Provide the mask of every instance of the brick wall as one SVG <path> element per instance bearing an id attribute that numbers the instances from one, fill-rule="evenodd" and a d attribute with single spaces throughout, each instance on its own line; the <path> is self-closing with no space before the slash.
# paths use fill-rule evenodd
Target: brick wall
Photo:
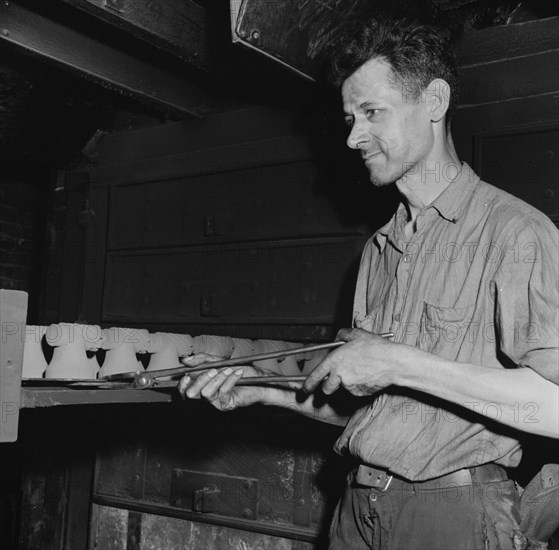
<path id="1" fill-rule="evenodd" d="M 0 175 L 0 288 L 24 290 L 30 293 L 30 302 L 33 294 L 37 289 L 40 278 L 40 258 L 44 233 L 44 214 L 45 208 L 42 190 L 33 177 L 26 174 Z"/>

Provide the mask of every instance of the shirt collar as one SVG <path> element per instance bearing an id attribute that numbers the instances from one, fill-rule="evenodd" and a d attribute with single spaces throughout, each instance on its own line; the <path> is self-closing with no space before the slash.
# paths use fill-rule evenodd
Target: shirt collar
<path id="1" fill-rule="evenodd" d="M 463 212 L 466 205 L 476 186 L 480 179 L 471 168 L 468 164 L 463 162 L 461 171 L 456 177 L 434 201 L 424 209 L 433 208 L 441 217 L 450 222 L 455 223 Z M 398 242 L 397 236 L 398 228 L 402 228 L 407 219 L 407 210 L 404 204 L 400 203 L 396 212 L 387 224 L 386 224 L 376 232 L 373 238 L 382 253 L 384 249 L 388 239 L 394 243 Z"/>
<path id="2" fill-rule="evenodd" d="M 379 248 L 380 252 L 384 250 L 387 240 L 389 240 L 393 243 L 397 241 L 396 234 L 399 226 L 401 227 L 407 218 L 407 211 L 404 204 L 400 203 L 395 213 L 387 224 L 386 224 L 377 231 L 373 238 Z"/>
<path id="3" fill-rule="evenodd" d="M 467 163 L 462 163 L 462 168 L 460 172 L 456 177 L 445 189 L 427 208 L 433 208 L 438 212 L 440 216 L 449 221 L 455 223 L 463 212 L 466 205 L 476 186 L 480 179 L 470 167 Z"/>

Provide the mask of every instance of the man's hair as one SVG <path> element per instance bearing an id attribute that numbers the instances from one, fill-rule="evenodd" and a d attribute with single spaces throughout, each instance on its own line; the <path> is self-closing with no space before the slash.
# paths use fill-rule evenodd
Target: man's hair
<path id="1" fill-rule="evenodd" d="M 436 27 L 407 19 L 395 19 L 380 16 L 347 24 L 336 40 L 331 49 L 330 78 L 333 84 L 338 88 L 362 65 L 370 59 L 378 58 L 388 63 L 392 73 L 392 85 L 401 89 L 404 100 L 418 100 L 431 81 L 437 78 L 444 79 L 450 86 L 449 108 L 446 114 L 446 124 L 448 129 L 457 104 L 458 92 L 458 77 L 451 42 L 446 32 Z"/>

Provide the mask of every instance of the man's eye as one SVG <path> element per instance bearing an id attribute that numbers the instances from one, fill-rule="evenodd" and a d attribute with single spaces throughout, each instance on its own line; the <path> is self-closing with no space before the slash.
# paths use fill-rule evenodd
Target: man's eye
<path id="1" fill-rule="evenodd" d="M 344 119 L 344 122 L 347 127 L 352 127 L 353 123 L 353 117 L 348 117 Z"/>
<path id="2" fill-rule="evenodd" d="M 379 109 L 369 109 L 366 111 L 366 115 L 368 119 L 372 118 L 378 114 Z"/>

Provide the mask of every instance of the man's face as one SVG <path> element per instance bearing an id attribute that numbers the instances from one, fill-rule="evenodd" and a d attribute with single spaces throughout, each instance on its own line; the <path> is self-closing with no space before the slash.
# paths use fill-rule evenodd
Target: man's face
<path id="1" fill-rule="evenodd" d="M 412 100 L 405 92 L 404 88 L 399 89 L 391 82 L 389 65 L 379 57 L 368 61 L 347 79 L 342 86 L 342 95 L 346 121 L 351 130 L 347 143 L 350 148 L 359 150 L 369 171 L 371 182 L 377 186 L 387 185 L 398 180 L 426 159 L 433 146 L 434 139 L 430 117 L 425 103 L 420 100 Z"/>

